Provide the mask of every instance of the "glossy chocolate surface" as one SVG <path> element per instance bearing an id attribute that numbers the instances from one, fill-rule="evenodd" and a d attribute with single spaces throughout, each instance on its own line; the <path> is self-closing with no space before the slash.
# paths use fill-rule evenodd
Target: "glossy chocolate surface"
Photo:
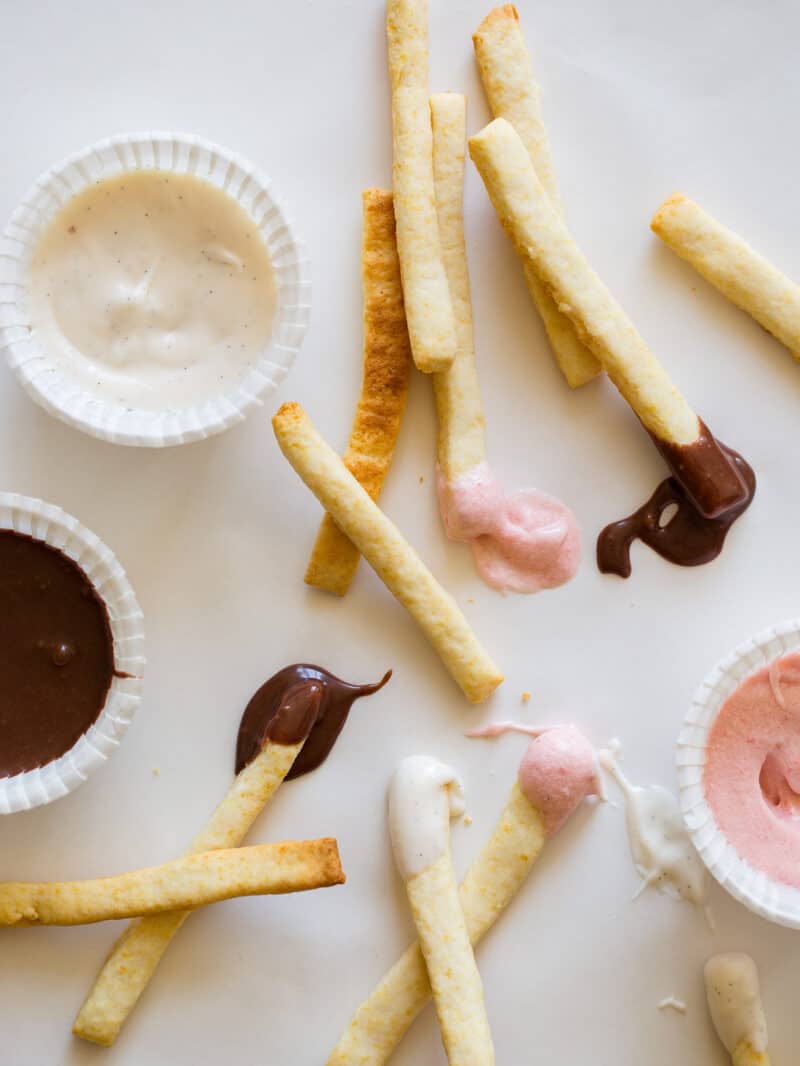
<path id="1" fill-rule="evenodd" d="M 81 568 L 63 553 L 43 542 L 4 528 L 0 533 L 0 778 L 42 766 L 66 753 L 97 719 L 107 699 L 114 671 L 113 641 L 106 608 Z"/>
<path id="2" fill-rule="evenodd" d="M 279 671 L 259 688 L 250 701 L 242 717 L 237 740 L 235 770 L 237 774 L 257 756 L 267 741 L 285 744 L 296 744 L 307 738 L 286 778 L 291 779 L 316 769 L 326 759 L 341 731 L 354 701 L 378 691 L 391 678 L 391 671 L 387 672 L 379 683 L 364 685 L 348 684 L 320 667 L 309 664 L 293 664 Z"/>
<path id="3" fill-rule="evenodd" d="M 597 564 L 602 573 L 613 573 L 626 578 L 631 574 L 630 548 L 634 540 L 639 539 L 668 561 L 684 566 L 695 566 L 709 562 L 721 552 L 728 532 L 735 521 L 747 508 L 752 500 L 756 489 L 756 477 L 748 463 L 735 451 L 719 443 L 720 448 L 746 489 L 736 505 L 727 508 L 721 516 L 711 519 L 701 513 L 680 482 L 673 476 L 662 482 L 644 505 L 631 515 L 606 527 L 597 540 Z M 673 505 L 676 509 L 671 518 L 664 513 Z"/>
<path id="4" fill-rule="evenodd" d="M 677 445 L 665 442 L 650 433 L 652 440 L 674 477 L 679 482 L 688 501 L 701 517 L 712 519 L 722 518 L 731 513 L 736 517 L 745 510 L 752 498 L 755 485 L 753 473 L 742 457 L 717 440 L 702 420 L 698 418 L 699 432 L 698 439 L 689 445 Z M 749 473 L 744 473 L 743 462 Z"/>

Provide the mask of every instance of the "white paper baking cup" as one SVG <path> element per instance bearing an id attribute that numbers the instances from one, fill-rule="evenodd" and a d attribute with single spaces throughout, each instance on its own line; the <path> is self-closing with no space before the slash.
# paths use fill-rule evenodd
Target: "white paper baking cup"
<path id="1" fill-rule="evenodd" d="M 83 149 L 41 176 L 15 211 L 0 241 L 0 344 L 15 375 L 34 400 L 57 418 L 98 438 L 120 444 L 158 447 L 187 443 L 216 434 L 243 420 L 284 379 L 302 343 L 309 321 L 311 291 L 308 260 L 281 204 L 271 191 L 269 180 L 250 163 L 224 148 L 192 135 L 164 132 L 147 132 L 114 136 Z M 274 270 L 277 305 L 270 342 L 239 383 L 201 405 L 155 412 L 139 410 L 107 401 L 86 391 L 39 345 L 29 312 L 28 281 L 32 253 L 49 222 L 71 198 L 95 181 L 129 170 L 165 170 L 197 176 L 226 192 L 250 215 L 263 239 Z"/>
<path id="2" fill-rule="evenodd" d="M 113 677 L 106 703 L 96 721 L 67 753 L 41 767 L 0 780 L 0 814 L 8 814 L 50 803 L 74 790 L 116 750 L 140 703 L 145 661 L 143 615 L 123 568 L 109 548 L 94 534 L 58 507 L 33 498 L 0 491 L 0 529 L 11 529 L 49 544 L 78 564 L 106 606 L 113 639 L 115 671 L 132 676 Z"/>
<path id="3" fill-rule="evenodd" d="M 742 858 L 720 829 L 705 796 L 703 781 L 707 745 L 711 728 L 724 702 L 745 679 L 775 660 L 800 649 L 800 620 L 791 620 L 765 630 L 738 647 L 712 669 L 698 689 L 679 735 L 677 751 L 677 765 L 682 813 L 693 843 L 711 874 L 732 895 L 757 914 L 773 922 L 792 928 L 800 928 L 800 890 L 772 879 Z"/>

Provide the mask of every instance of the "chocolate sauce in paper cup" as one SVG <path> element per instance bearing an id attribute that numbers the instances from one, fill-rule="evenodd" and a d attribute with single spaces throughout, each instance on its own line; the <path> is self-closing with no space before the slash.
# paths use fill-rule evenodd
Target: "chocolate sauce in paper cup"
<path id="1" fill-rule="evenodd" d="M 282 206 L 261 171 L 234 153 L 191 134 L 147 132 L 116 136 L 89 146 L 42 175 L 15 211 L 0 242 L 0 345 L 19 381 L 36 402 L 59 419 L 94 436 L 119 444 L 157 447 L 186 443 L 217 434 L 237 423 L 274 391 L 290 369 L 307 329 L 310 311 L 309 261 Z M 157 182 L 163 182 L 156 212 L 126 213 L 124 227 L 100 226 L 99 218 L 109 219 L 149 183 L 151 199 Z M 48 249 L 82 290 L 66 289 L 64 279 L 48 278 L 45 301 L 42 296 L 43 249 Z M 215 239 L 210 204 L 219 208 L 217 222 L 243 248 L 242 231 L 246 223 L 249 255 L 231 253 L 227 243 Z M 83 215 L 86 225 L 50 226 L 94 202 L 95 213 Z M 266 256 L 270 284 L 258 287 L 249 267 Z M 160 383 L 203 380 L 202 388 L 172 393 Z M 179 221 L 189 227 L 193 208 L 195 223 L 179 253 L 175 244 Z M 85 323 L 96 323 L 97 331 L 89 349 L 75 334 L 89 328 Z M 238 317 L 231 311 L 231 294 L 242 300 L 248 315 Z M 164 295 L 166 283 L 181 295 L 174 305 Z M 115 259 L 112 237 L 121 242 L 125 254 Z M 194 187 L 196 198 L 178 194 Z M 85 313 L 84 300 L 98 315 Z"/>
<path id="2" fill-rule="evenodd" d="M 0 549 L 7 564 L 0 585 L 7 612 L 0 623 L 6 639 L 4 676 L 0 681 L 0 719 L 5 718 L 5 727 L 0 733 L 0 815 L 44 805 L 71 792 L 115 752 L 140 703 L 145 661 L 143 615 L 121 564 L 101 540 L 60 508 L 26 496 L 0 492 Z"/>
<path id="3" fill-rule="evenodd" d="M 737 647 L 711 670 L 697 690 L 679 735 L 677 750 L 677 767 L 682 812 L 693 843 L 711 874 L 729 893 L 755 913 L 775 923 L 792 928 L 800 928 L 800 889 L 771 877 L 743 857 L 720 827 L 707 797 L 705 778 L 711 732 L 726 701 L 748 679 L 785 656 L 800 651 L 800 619 L 785 622 L 765 630 Z"/>

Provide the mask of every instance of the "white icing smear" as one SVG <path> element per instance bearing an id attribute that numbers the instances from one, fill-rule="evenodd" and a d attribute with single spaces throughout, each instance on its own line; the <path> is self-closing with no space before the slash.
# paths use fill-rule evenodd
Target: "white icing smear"
<path id="1" fill-rule="evenodd" d="M 35 250 L 30 269 L 30 310 L 35 336 L 51 359 L 84 390 L 102 400 L 144 410 L 178 409 L 199 405 L 233 387 L 263 351 L 271 332 L 276 302 L 274 275 L 265 245 L 252 219 L 231 196 L 207 182 L 187 174 L 153 170 L 123 173 L 88 186 L 63 207 L 47 228 Z"/>
<path id="2" fill-rule="evenodd" d="M 706 964 L 704 974 L 709 1009 L 715 1029 L 724 1046 L 731 1055 L 739 1043 L 746 1042 L 757 1052 L 763 1053 L 767 1050 L 768 1038 L 766 1021 L 761 1000 L 758 973 L 753 958 L 741 953 L 730 953 L 713 956 Z"/>
<path id="3" fill-rule="evenodd" d="M 687 1010 L 687 1006 L 684 1001 L 673 996 L 669 996 L 661 1000 L 658 1004 L 658 1009 L 663 1011 L 669 1009 L 673 1010 L 681 1014 L 686 1014 Z"/>
<path id="4" fill-rule="evenodd" d="M 419 874 L 447 851 L 449 843 L 449 820 L 464 814 L 464 798 L 462 784 L 453 770 L 433 757 L 425 756 L 411 756 L 401 761 L 391 782 L 389 793 L 389 829 L 395 860 L 401 876 L 406 880 Z"/>
<path id="5" fill-rule="evenodd" d="M 618 745 L 612 745 L 609 749 L 599 752 L 598 759 L 600 764 L 616 781 L 624 796 L 626 808 L 626 824 L 632 857 L 636 868 L 643 881 L 640 892 L 651 885 L 671 897 L 701 904 L 705 897 L 705 872 L 701 859 L 693 847 L 684 823 L 676 797 L 659 786 L 640 787 L 632 785 L 622 771 L 617 760 Z"/>

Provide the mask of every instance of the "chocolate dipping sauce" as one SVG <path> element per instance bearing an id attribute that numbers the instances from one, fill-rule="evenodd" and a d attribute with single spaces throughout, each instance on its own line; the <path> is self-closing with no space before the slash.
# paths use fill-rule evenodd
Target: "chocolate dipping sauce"
<path id="1" fill-rule="evenodd" d="M 665 442 L 650 433 L 653 442 L 682 488 L 687 499 L 700 516 L 716 520 L 734 512 L 734 519 L 750 505 L 755 489 L 755 479 L 752 471 L 739 454 L 733 451 L 717 440 L 702 420 L 698 418 L 700 435 L 689 445 L 677 445 Z M 748 470 L 746 475 L 741 464 Z"/>
<path id="2" fill-rule="evenodd" d="M 630 549 L 634 540 L 639 539 L 668 561 L 684 566 L 696 566 L 711 561 L 721 552 L 728 532 L 735 521 L 749 506 L 755 493 L 756 479 L 753 470 L 740 454 L 717 441 L 702 421 L 699 440 L 688 446 L 667 445 L 653 438 L 657 447 L 673 471 L 673 476 L 662 482 L 644 505 L 630 516 L 607 526 L 597 540 L 597 561 L 600 571 L 628 578 L 631 572 Z M 662 517 L 666 509 L 674 505 L 678 510 L 662 527 Z M 686 484 L 691 484 L 694 491 L 690 494 Z M 703 506 L 701 511 L 698 497 L 702 498 Z"/>
<path id="3" fill-rule="evenodd" d="M 237 739 L 235 770 L 237 774 L 258 755 L 267 741 L 289 745 L 296 744 L 307 738 L 286 778 L 291 779 L 316 769 L 327 757 L 344 725 L 353 702 L 360 697 L 371 695 L 383 687 L 391 677 L 390 669 L 378 683 L 365 685 L 348 684 L 320 667 L 308 664 L 295 664 L 283 668 L 258 689 L 243 712 Z"/>
<path id="4" fill-rule="evenodd" d="M 98 718 L 108 694 L 114 672 L 113 640 L 105 606 L 81 568 L 64 554 L 40 540 L 7 529 L 0 531 L 0 778 L 39 767 L 65 754 Z"/>

